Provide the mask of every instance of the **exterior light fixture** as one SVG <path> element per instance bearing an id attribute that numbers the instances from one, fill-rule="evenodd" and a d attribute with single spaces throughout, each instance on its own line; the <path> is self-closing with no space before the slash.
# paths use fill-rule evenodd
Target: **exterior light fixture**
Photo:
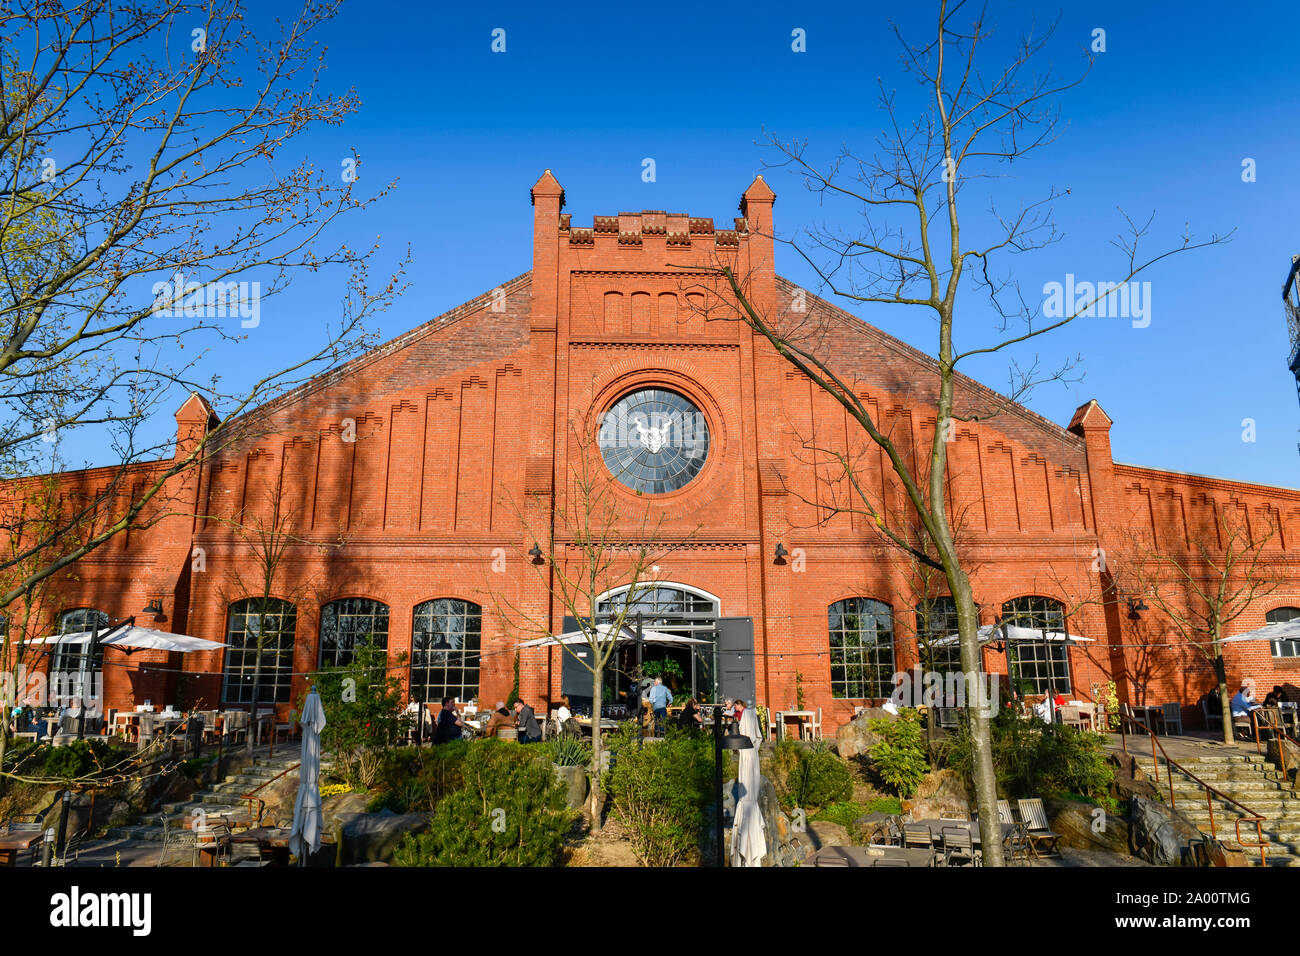
<path id="1" fill-rule="evenodd" d="M 783 543 L 778 542 L 775 550 L 774 561 L 775 564 L 785 564 L 785 558 L 788 556 L 789 552 L 784 548 Z"/>
<path id="2" fill-rule="evenodd" d="M 544 560 L 542 552 L 536 541 L 528 553 L 530 558 L 534 564 L 542 564 Z"/>
<path id="3" fill-rule="evenodd" d="M 161 620 L 164 614 L 161 599 L 151 599 L 148 602 L 141 613 L 153 615 L 154 621 Z"/>
<path id="4" fill-rule="evenodd" d="M 1134 598 L 1128 598 L 1129 618 L 1137 620 L 1142 612 L 1149 610 L 1141 596 Z"/>

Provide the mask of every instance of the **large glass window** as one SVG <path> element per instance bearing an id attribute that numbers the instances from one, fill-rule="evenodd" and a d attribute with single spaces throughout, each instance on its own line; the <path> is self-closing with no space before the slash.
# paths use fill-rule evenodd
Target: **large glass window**
<path id="1" fill-rule="evenodd" d="M 388 605 L 366 598 L 345 598 L 323 606 L 321 610 L 320 633 L 320 664 L 322 668 L 346 666 L 352 662 L 358 645 L 369 644 L 377 648 L 387 649 L 389 610 Z"/>
<path id="2" fill-rule="evenodd" d="M 279 599 L 252 598 L 232 603 L 229 609 L 223 690 L 223 700 L 228 703 L 252 704 L 254 683 L 257 683 L 257 703 L 286 702 L 290 700 L 294 640 L 296 628 L 296 609 L 293 604 Z"/>
<path id="3" fill-rule="evenodd" d="M 656 494 L 674 491 L 686 485 L 703 469 L 709 451 L 709 434 L 705 417 L 689 399 L 675 391 L 653 388 L 640 390 L 623 397 L 602 417 L 598 440 L 606 466 L 620 482 L 639 493 Z"/>
<path id="4" fill-rule="evenodd" d="M 961 672 L 960 643 L 955 639 L 958 632 L 958 624 L 955 600 L 950 596 L 939 596 L 923 602 L 916 607 L 916 622 L 918 647 L 923 667 L 927 670 L 943 674 Z"/>
<path id="5" fill-rule="evenodd" d="M 456 599 L 444 598 L 425 602 L 415 607 L 413 621 L 413 642 L 410 685 L 411 696 L 419 702 L 438 701 L 445 697 L 455 697 L 462 700 L 474 699 L 478 696 L 481 642 L 481 608 L 473 603 Z"/>
<path id="6" fill-rule="evenodd" d="M 1300 657 L 1300 640 L 1294 639 L 1271 641 L 1273 657 Z M 1284 623 L 1300 618 L 1300 608 L 1292 607 L 1281 607 L 1267 611 L 1265 617 L 1266 623 Z"/>
<path id="7" fill-rule="evenodd" d="M 1016 640 L 1009 643 L 1011 674 L 1014 687 L 1020 694 L 1046 694 L 1050 691 L 1069 692 L 1071 688 L 1067 648 L 1063 639 L 1049 640 L 1045 636 L 1051 632 L 1062 636 L 1066 632 L 1063 607 L 1058 601 L 1042 596 L 1025 596 L 1006 602 L 1003 606 L 1002 623 L 1037 630 L 1043 635 L 1042 639 Z"/>
<path id="8" fill-rule="evenodd" d="M 59 697 L 81 695 L 77 688 L 87 688 L 95 673 L 101 671 L 103 666 L 104 648 L 101 643 L 88 640 L 80 643 L 60 642 L 55 648 L 50 676 L 53 690 Z M 66 611 L 60 615 L 58 631 L 60 635 L 80 633 L 106 629 L 109 622 L 108 613 L 90 608 L 80 608 Z"/>
<path id="9" fill-rule="evenodd" d="M 886 698 L 893 692 L 894 657 L 892 611 L 888 604 L 868 598 L 851 598 L 831 604 L 828 614 L 832 697 L 853 699 Z"/>

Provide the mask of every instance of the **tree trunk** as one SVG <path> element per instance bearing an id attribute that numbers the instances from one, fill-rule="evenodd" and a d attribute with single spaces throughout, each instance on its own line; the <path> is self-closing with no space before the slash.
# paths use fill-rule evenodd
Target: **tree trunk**
<path id="1" fill-rule="evenodd" d="M 589 798 L 589 808 L 592 832 L 599 832 L 602 827 L 602 819 L 604 800 L 602 785 L 602 772 L 603 740 L 601 726 L 603 683 L 603 665 L 599 648 L 593 646 L 593 698 L 591 718 L 592 724 L 593 759 L 591 775 L 591 790 Z"/>
<path id="2" fill-rule="evenodd" d="M 1231 710 L 1231 697 L 1227 681 L 1220 681 L 1218 688 L 1221 705 L 1223 742 L 1230 746 L 1234 744 L 1232 715 Z"/>
<path id="3" fill-rule="evenodd" d="M 985 866 L 1004 866 L 1001 823 L 997 810 L 997 785 L 992 753 L 989 719 L 978 705 L 983 703 L 982 693 L 979 701 L 968 702 L 969 727 L 972 745 L 973 780 L 975 787 L 975 800 L 979 818 L 983 862 Z M 961 664 L 965 674 L 982 675 L 981 651 L 978 640 L 978 616 L 968 578 L 958 567 L 948 576 L 957 611 Z"/>

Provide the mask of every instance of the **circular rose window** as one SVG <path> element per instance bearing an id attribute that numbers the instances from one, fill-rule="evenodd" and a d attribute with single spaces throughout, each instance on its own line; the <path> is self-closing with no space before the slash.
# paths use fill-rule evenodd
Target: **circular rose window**
<path id="1" fill-rule="evenodd" d="M 704 415 L 689 399 L 677 392 L 664 389 L 642 389 L 624 396 L 607 411 L 601 422 L 599 443 L 605 463 L 616 478 L 626 486 L 640 493 L 657 494 L 675 491 L 690 482 L 703 468 L 708 455 L 709 433 Z"/>

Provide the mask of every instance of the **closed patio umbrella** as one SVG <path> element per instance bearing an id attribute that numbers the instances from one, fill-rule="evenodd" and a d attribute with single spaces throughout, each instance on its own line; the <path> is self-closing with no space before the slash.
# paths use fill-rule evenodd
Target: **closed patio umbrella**
<path id="1" fill-rule="evenodd" d="M 321 843 L 322 817 L 319 781 L 321 754 L 321 733 L 327 723 L 319 696 L 314 687 L 306 697 L 300 722 L 302 729 L 302 747 L 299 774 L 300 779 L 289 842 L 290 851 L 298 858 L 300 865 L 304 865 L 308 854 L 319 849 Z"/>
<path id="2" fill-rule="evenodd" d="M 731 866 L 760 867 L 766 852 L 765 827 L 758 798 L 761 785 L 760 754 L 759 747 L 763 739 L 758 724 L 755 707 L 747 707 L 741 716 L 740 733 L 752 740 L 753 748 L 739 751 L 738 793 L 732 830 L 731 849 Z"/>

